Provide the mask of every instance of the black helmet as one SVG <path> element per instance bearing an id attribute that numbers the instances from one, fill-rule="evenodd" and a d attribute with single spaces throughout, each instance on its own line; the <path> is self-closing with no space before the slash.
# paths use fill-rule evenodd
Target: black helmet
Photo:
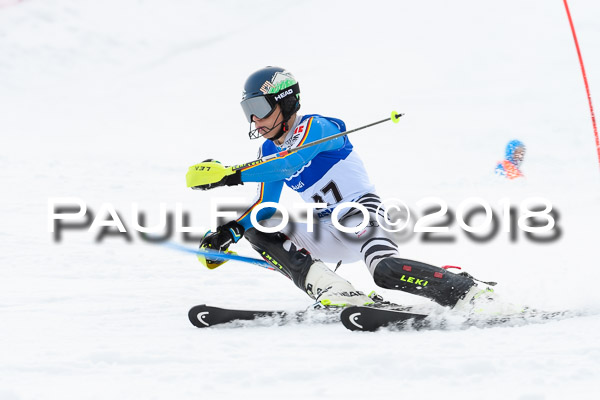
<path id="1" fill-rule="evenodd" d="M 290 117 L 300 109 L 300 91 L 298 83 L 291 73 L 282 68 L 269 66 L 261 69 L 250 75 L 246 81 L 242 98 L 241 105 L 244 112 L 249 123 L 252 123 L 252 116 L 262 119 L 269 116 L 273 111 L 276 104 L 280 104 L 283 120 L 282 129 L 279 135 L 270 140 L 276 140 L 289 130 L 287 123 Z M 260 137 L 256 130 L 252 130 L 248 133 L 251 139 Z"/>

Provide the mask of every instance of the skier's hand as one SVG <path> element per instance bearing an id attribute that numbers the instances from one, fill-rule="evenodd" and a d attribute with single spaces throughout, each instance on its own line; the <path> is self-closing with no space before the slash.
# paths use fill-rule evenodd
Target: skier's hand
<path id="1" fill-rule="evenodd" d="M 202 240 L 200 244 L 200 249 L 209 249 L 226 252 L 231 244 L 238 242 L 242 237 L 244 233 L 244 227 L 235 221 L 231 221 L 228 223 L 218 227 L 215 232 L 207 232 Z M 213 269 L 221 265 L 227 261 L 225 260 L 212 260 L 206 256 L 198 254 L 198 258 L 201 263 L 210 269 Z"/>
<path id="2" fill-rule="evenodd" d="M 200 248 L 209 248 L 214 250 L 223 251 L 227 250 L 230 245 L 239 241 L 242 237 L 246 229 L 236 221 L 231 221 L 226 224 L 219 226 L 215 232 L 207 232 L 200 244 Z"/>
<path id="3" fill-rule="evenodd" d="M 207 190 L 221 186 L 230 186 L 242 184 L 241 177 L 241 171 L 233 171 L 232 167 L 224 167 L 220 162 L 210 159 L 190 167 L 186 175 L 186 179 L 187 187 L 198 190 Z"/>

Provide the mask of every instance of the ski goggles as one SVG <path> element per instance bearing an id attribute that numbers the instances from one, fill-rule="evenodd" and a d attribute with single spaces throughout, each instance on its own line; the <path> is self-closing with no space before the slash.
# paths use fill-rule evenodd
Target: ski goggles
<path id="1" fill-rule="evenodd" d="M 274 111 L 275 107 L 275 103 L 271 104 L 267 96 L 258 96 L 243 100 L 241 104 L 243 111 L 249 123 L 252 123 L 252 116 L 256 116 L 257 118 L 262 119 L 267 117 Z"/>

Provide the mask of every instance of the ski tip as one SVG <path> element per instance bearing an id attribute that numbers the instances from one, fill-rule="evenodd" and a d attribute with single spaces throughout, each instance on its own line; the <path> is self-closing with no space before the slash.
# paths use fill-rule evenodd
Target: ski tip
<path id="1" fill-rule="evenodd" d="M 197 328 L 203 328 L 208 327 L 212 324 L 206 320 L 206 317 L 209 313 L 208 307 L 204 304 L 203 304 L 192 307 L 189 311 L 188 314 L 189 321 Z"/>
<path id="2" fill-rule="evenodd" d="M 401 117 L 405 114 L 401 113 L 399 113 L 395 111 L 392 111 L 391 114 L 391 119 L 394 123 L 398 123 L 400 118 Z"/>
<path id="3" fill-rule="evenodd" d="M 391 327 L 397 330 L 402 330 L 408 327 L 412 327 L 414 322 L 419 323 L 425 319 L 427 315 L 399 310 L 364 306 L 352 306 L 344 309 L 341 314 L 341 319 L 344 326 L 348 329 L 354 331 L 365 331 L 372 332 L 385 327 Z"/>
<path id="4" fill-rule="evenodd" d="M 364 326 L 362 315 L 363 308 L 356 306 L 350 306 L 343 310 L 340 316 L 342 324 L 348 329 L 352 331 L 370 331 L 374 330 Z"/>

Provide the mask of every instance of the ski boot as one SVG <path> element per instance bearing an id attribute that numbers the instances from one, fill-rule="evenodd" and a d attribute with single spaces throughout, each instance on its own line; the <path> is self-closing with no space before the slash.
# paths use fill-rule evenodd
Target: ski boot
<path id="1" fill-rule="evenodd" d="M 306 249 L 297 247 L 286 235 L 280 232 L 265 233 L 252 228 L 246 231 L 244 235 L 254 248 L 265 260 L 271 264 L 280 272 L 292 280 L 295 285 L 306 293 L 317 302 L 315 307 L 343 307 L 351 305 L 370 305 L 374 302 L 361 292 L 356 290 L 352 285 L 326 266 L 322 261 L 314 259 Z"/>
<path id="2" fill-rule="evenodd" d="M 457 303 L 453 308 L 454 310 L 471 315 L 494 316 L 511 315 L 531 313 L 535 314 L 537 310 L 532 309 L 512 303 L 504 301 L 491 287 L 482 287 L 475 285 Z"/>
<path id="3" fill-rule="evenodd" d="M 343 307 L 355 305 L 373 305 L 374 301 L 362 292 L 355 289 L 353 285 L 342 278 L 329 268 L 320 260 L 315 260 L 315 262 L 311 265 L 305 280 L 305 290 L 308 295 L 316 301 L 314 308 L 318 308 L 325 307 L 329 308 L 334 307 Z"/>

